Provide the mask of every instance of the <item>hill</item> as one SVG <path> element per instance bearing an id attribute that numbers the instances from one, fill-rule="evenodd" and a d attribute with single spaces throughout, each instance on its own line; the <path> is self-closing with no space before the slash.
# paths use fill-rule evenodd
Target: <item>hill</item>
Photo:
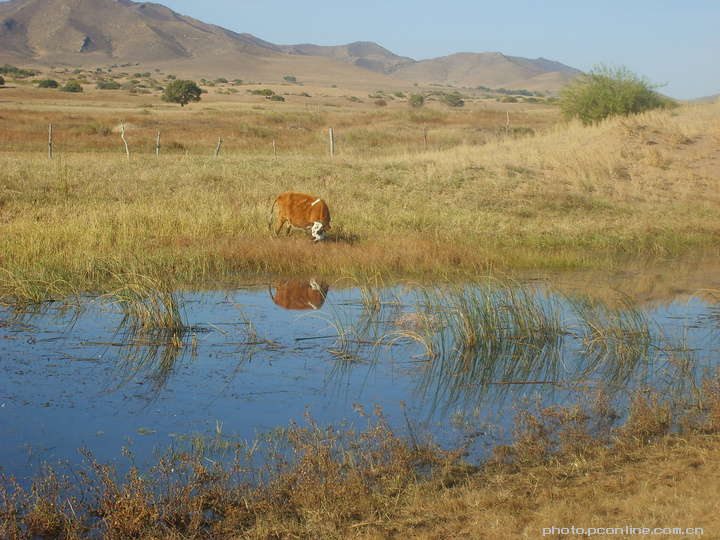
<path id="1" fill-rule="evenodd" d="M 290 73 L 300 80 L 349 86 L 372 87 L 376 85 L 394 87 L 416 83 L 422 85 L 445 85 L 555 91 L 577 72 L 573 69 L 545 59 L 530 60 L 493 53 L 461 53 L 445 57 L 419 61 L 396 55 L 373 42 L 360 42 L 331 47 L 310 45 L 275 45 L 245 33 L 238 33 L 179 14 L 160 4 L 127 0 L 65 0 L 60 4 L 55 0 L 12 0 L 0 3 L 0 53 L 5 61 L 26 66 L 56 66 L 92 68 L 117 64 L 127 64 L 171 70 L 182 76 L 197 77 L 231 77 L 277 83 Z"/>
<path id="2" fill-rule="evenodd" d="M 460 53 L 400 66 L 394 71 L 393 75 L 411 81 L 422 81 L 423 83 L 467 87 L 483 86 L 493 88 L 505 87 L 511 89 L 546 90 L 554 90 L 579 73 L 577 70 L 561 64 L 543 59 L 532 60 L 516 57 L 506 56 L 498 52 L 492 53 Z"/>
<path id="3" fill-rule="evenodd" d="M 279 46 L 281 50 L 289 54 L 308 56 L 320 56 L 333 58 L 367 69 L 389 75 L 405 65 L 411 65 L 416 63 L 414 59 L 399 56 L 372 42 L 355 42 L 350 44 L 338 46 L 319 46 L 308 44 Z"/>

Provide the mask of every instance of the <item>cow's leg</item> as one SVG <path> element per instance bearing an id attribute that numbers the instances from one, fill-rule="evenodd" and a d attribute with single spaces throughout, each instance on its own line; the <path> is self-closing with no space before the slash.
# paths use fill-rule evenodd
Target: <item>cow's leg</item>
<path id="1" fill-rule="evenodd" d="M 278 236 L 283 226 L 287 220 L 286 216 L 281 212 L 278 212 L 278 219 L 277 224 L 275 228 L 275 235 Z"/>

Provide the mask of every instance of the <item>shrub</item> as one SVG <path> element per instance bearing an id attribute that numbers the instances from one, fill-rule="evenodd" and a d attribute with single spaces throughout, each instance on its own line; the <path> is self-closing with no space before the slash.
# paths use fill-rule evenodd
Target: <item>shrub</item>
<path id="1" fill-rule="evenodd" d="M 79 93 L 83 92 L 83 88 L 80 82 L 74 80 L 70 80 L 62 87 L 62 91 L 66 92 Z"/>
<path id="2" fill-rule="evenodd" d="M 15 78 L 24 78 L 31 77 L 36 75 L 35 71 L 19 68 L 12 66 L 8 64 L 4 64 L 4 65 L 0 67 L 0 74 L 11 75 Z"/>
<path id="3" fill-rule="evenodd" d="M 5 80 L 1 75 L 0 77 L 0 86 L 1 86 L 5 84 Z"/>
<path id="4" fill-rule="evenodd" d="M 560 93 L 560 105 L 564 117 L 568 120 L 578 118 L 586 125 L 596 123 L 608 117 L 622 115 L 628 115 L 662 107 L 667 103 L 653 88 L 646 79 L 635 74 L 625 67 L 612 68 L 601 64 L 567 83 Z"/>
<path id="5" fill-rule="evenodd" d="M 119 82 L 115 81 L 99 81 L 96 83 L 96 87 L 101 90 L 116 90 L 121 88 L 121 84 Z"/>
<path id="6" fill-rule="evenodd" d="M 43 79 L 38 82 L 38 87 L 41 88 L 58 88 L 60 84 L 56 81 L 52 79 Z"/>
<path id="7" fill-rule="evenodd" d="M 442 101 L 447 105 L 451 107 L 464 107 L 464 101 L 461 95 L 457 93 L 452 93 L 454 94 L 449 94 L 444 97 Z"/>
<path id="8" fill-rule="evenodd" d="M 382 99 L 379 99 L 375 101 L 375 105 L 381 107 L 387 106 L 387 102 L 386 101 Z"/>
<path id="9" fill-rule="evenodd" d="M 411 108 L 419 108 L 423 106 L 424 104 L 424 98 L 422 95 L 418 94 L 414 94 L 409 98 L 408 103 Z"/>

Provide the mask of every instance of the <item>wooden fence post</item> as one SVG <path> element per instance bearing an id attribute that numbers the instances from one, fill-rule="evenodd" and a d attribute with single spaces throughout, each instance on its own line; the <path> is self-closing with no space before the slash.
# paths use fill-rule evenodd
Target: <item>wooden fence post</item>
<path id="1" fill-rule="evenodd" d="M 51 161 L 52 157 L 52 142 L 53 144 L 52 137 L 52 124 L 50 124 L 49 127 L 49 141 L 48 152 L 49 158 Z"/>
<path id="2" fill-rule="evenodd" d="M 215 157 L 217 157 L 220 151 L 221 146 L 223 141 L 221 136 L 219 139 L 219 142 L 215 152 Z"/>
<path id="3" fill-rule="evenodd" d="M 161 131 L 163 130 L 159 130 L 158 132 L 156 148 L 156 156 L 159 156 L 160 151 L 160 147 Z"/>
<path id="4" fill-rule="evenodd" d="M 130 158 L 130 153 L 129 146 L 127 140 L 125 136 L 125 128 L 124 121 L 125 120 L 121 119 L 121 136 L 124 143 L 128 159 Z"/>
<path id="5" fill-rule="evenodd" d="M 332 127 L 329 128 L 330 144 L 331 156 L 335 156 L 334 136 L 333 129 Z"/>

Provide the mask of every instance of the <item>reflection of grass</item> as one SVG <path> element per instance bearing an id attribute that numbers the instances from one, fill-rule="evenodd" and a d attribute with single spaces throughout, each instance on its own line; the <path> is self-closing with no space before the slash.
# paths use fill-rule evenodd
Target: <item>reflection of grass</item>
<path id="1" fill-rule="evenodd" d="M 558 381 L 563 332 L 559 319 L 559 310 L 554 298 L 535 295 L 530 289 L 517 284 L 490 280 L 486 283 L 452 287 L 421 290 L 412 311 L 420 317 L 420 322 L 413 327 L 393 331 L 398 335 L 412 339 L 424 352 L 425 362 L 420 365 L 421 380 L 419 391 L 432 397 L 437 406 L 449 407 L 463 396 L 471 395 L 477 397 L 488 389 L 488 384 L 507 383 L 553 383 Z"/>
<path id="2" fill-rule="evenodd" d="M 158 336 L 167 336 L 178 345 L 185 327 L 181 314 L 182 302 L 181 298 L 171 283 L 165 279 L 158 279 L 141 275 L 120 276 L 122 280 L 121 287 L 106 297 L 116 305 L 124 312 L 123 325 L 139 335 L 152 334 Z"/>
<path id="3" fill-rule="evenodd" d="M 109 302 L 118 307 L 124 313 L 116 332 L 122 335 L 122 345 L 119 351 L 120 361 L 118 365 L 120 385 L 124 384 L 143 373 L 153 381 L 151 388 L 156 396 L 164 387 L 182 355 L 184 343 L 183 338 L 187 329 L 182 317 L 182 297 L 168 280 L 153 278 L 149 276 L 130 274 L 116 277 L 121 283 L 119 288 L 104 297 L 104 301 Z M 196 353 L 196 340 L 193 339 L 192 353 Z"/>
<path id="4" fill-rule="evenodd" d="M 183 318 L 183 296 L 169 280 L 131 274 L 116 277 L 122 283 L 116 291 L 103 297 L 104 301 L 119 307 L 123 314 L 115 334 L 122 336 L 120 341 L 118 371 L 119 385 L 123 385 L 142 374 L 154 383 L 148 387 L 156 397 L 187 353 L 194 359 L 198 353 L 198 333 L 210 333 L 207 329 L 188 326 Z M 227 298 L 238 311 L 240 321 L 233 325 L 241 337 L 238 351 L 239 361 L 235 368 L 235 374 L 240 366 L 251 359 L 257 345 L 268 344 L 267 340 L 260 338 L 253 322 L 246 317 L 240 304 L 228 293 Z M 215 330 L 224 332 L 219 327 Z"/>
<path id="5" fill-rule="evenodd" d="M 541 290 L 517 282 L 490 279 L 481 283 L 445 286 L 418 286 L 405 290 L 386 288 L 373 291 L 362 289 L 358 302 L 339 312 L 333 311 L 323 315 L 339 335 L 334 351 L 340 356 L 335 375 L 339 376 L 354 368 L 348 359 L 376 364 L 388 361 L 405 363 L 416 375 L 416 392 L 431 399 L 435 406 L 450 410 L 459 404 L 479 403 L 492 387 L 494 396 L 501 398 L 517 385 L 575 385 L 600 384 L 618 391 L 632 381 L 659 382 L 674 388 L 693 383 L 698 372 L 699 359 L 684 337 L 679 342 L 670 338 L 666 330 L 628 298 L 609 304 L 590 298 L 567 297 L 551 291 Z"/>

